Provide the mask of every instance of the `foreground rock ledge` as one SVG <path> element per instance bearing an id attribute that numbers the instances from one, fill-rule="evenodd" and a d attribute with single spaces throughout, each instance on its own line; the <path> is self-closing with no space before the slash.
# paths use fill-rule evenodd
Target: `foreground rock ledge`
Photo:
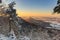
<path id="1" fill-rule="evenodd" d="M 32 40 L 60 40 L 60 31 L 58 30 L 52 29 L 40 28 L 36 29 L 35 26 L 30 25 L 30 26 L 25 25 L 27 26 L 25 27 L 23 27 L 24 25 L 22 27 L 22 31 L 21 34 L 19 30 L 18 32 L 18 27 L 15 26 L 13 22 L 12 23 L 11 25 L 13 30 L 16 36 L 17 35 L 19 38 L 16 40 L 27 40 L 25 39 Z M 0 34 L 2 34 L 6 36 L 9 34 L 9 28 L 10 30 L 9 22 L 9 18 L 8 17 L 4 17 L 0 16 Z M 25 21 L 24 20 L 24 22 L 25 22 Z M 31 27 L 31 30 L 30 28 Z"/>

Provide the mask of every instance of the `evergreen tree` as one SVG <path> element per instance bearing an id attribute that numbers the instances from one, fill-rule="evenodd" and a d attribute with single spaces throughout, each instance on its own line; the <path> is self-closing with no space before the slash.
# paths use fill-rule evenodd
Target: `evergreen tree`
<path id="1" fill-rule="evenodd" d="M 57 1 L 57 6 L 53 9 L 54 13 L 60 14 L 58 13 L 60 13 L 60 0 Z"/>

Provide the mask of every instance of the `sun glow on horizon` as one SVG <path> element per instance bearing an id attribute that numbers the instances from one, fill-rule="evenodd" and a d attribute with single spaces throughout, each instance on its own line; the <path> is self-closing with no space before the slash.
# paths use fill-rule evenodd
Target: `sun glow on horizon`
<path id="1" fill-rule="evenodd" d="M 33 12 L 25 11 L 17 10 L 17 12 L 18 16 L 23 17 L 41 17 L 39 16 L 46 17 L 59 17 L 60 15 L 60 14 L 52 14 L 52 12 L 35 12 L 37 11 Z"/>

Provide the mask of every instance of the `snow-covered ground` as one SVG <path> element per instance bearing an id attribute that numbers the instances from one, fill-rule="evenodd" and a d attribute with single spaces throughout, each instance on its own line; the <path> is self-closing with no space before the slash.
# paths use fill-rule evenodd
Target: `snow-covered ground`
<path id="1" fill-rule="evenodd" d="M 30 40 L 30 38 L 26 36 L 20 36 L 19 40 Z"/>
<path id="2" fill-rule="evenodd" d="M 60 23 L 56 22 L 51 22 L 51 24 L 49 24 L 53 27 L 52 28 L 60 30 Z"/>
<path id="3" fill-rule="evenodd" d="M 17 40 L 13 30 L 9 33 L 9 37 L 6 36 L 2 34 L 0 34 L 0 40 Z"/>
<path id="4" fill-rule="evenodd" d="M 48 27 L 46 28 L 51 28 L 60 30 L 60 23 L 56 21 L 46 21 L 44 22 L 49 22 L 52 27 Z"/>
<path id="5" fill-rule="evenodd" d="M 11 30 L 10 34 L 9 32 L 9 37 L 6 36 L 2 34 L 0 34 L 0 40 L 26 40 L 30 40 L 30 38 L 26 36 L 22 36 L 20 35 L 19 39 L 17 39 L 15 35 L 13 30 Z"/>
<path id="6" fill-rule="evenodd" d="M 2 34 L 0 34 L 0 40 L 8 40 L 8 37 L 7 37 Z"/>

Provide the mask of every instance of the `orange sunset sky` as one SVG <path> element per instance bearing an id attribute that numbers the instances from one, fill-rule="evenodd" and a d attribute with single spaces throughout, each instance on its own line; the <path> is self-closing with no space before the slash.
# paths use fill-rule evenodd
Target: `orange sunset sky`
<path id="1" fill-rule="evenodd" d="M 53 12 L 53 10 L 57 3 L 57 0 L 17 0 L 17 10 L 18 16 L 23 17 L 41 17 L 39 16 L 46 17 L 59 17 L 60 15 L 60 14 L 52 14 Z"/>
<path id="2" fill-rule="evenodd" d="M 35 12 L 37 11 L 33 12 L 25 11 L 17 10 L 17 12 L 18 16 L 23 17 L 41 17 L 39 16 L 44 17 L 60 17 L 60 14 L 51 14 L 54 12 Z"/>
<path id="3" fill-rule="evenodd" d="M 16 3 L 16 7 L 18 16 L 23 17 L 41 17 L 39 16 L 45 17 L 43 16 L 47 17 L 45 16 L 49 17 L 47 16 L 52 17 L 60 17 L 60 14 L 52 14 L 53 12 L 54 7 L 57 5 L 57 0 L 10 0 L 6 1 L 6 3 L 10 3 L 11 1 L 15 1 Z"/>

